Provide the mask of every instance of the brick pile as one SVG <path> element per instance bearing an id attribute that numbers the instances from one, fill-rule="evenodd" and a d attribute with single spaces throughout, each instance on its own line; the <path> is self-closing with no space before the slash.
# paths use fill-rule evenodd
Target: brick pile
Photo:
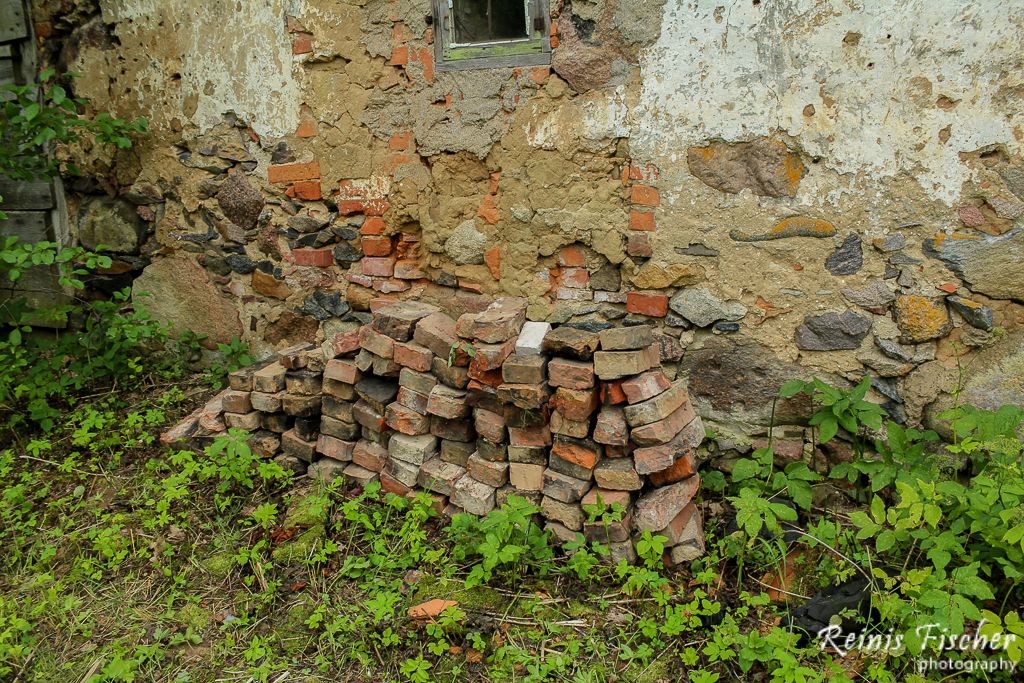
<path id="1" fill-rule="evenodd" d="M 700 484 L 693 457 L 705 434 L 682 379 L 671 380 L 662 369 L 662 349 L 650 325 L 614 327 L 597 332 L 526 321 L 526 301 L 501 297 L 479 312 L 452 318 L 435 306 L 417 301 L 383 302 L 372 312 L 372 323 L 316 346 L 302 345 L 286 349 L 264 363 L 231 374 L 229 389 L 165 436 L 168 442 L 234 427 L 250 431 L 255 452 L 327 482 L 340 475 L 361 485 L 378 480 L 386 491 L 409 496 L 417 489 L 429 492 L 442 510 L 484 515 L 516 494 L 539 505 L 545 526 L 562 543 L 574 539 L 578 532 L 609 547 L 613 561 L 635 559 L 634 541 L 645 529 L 668 538 L 666 556 L 674 563 L 688 562 L 703 553 L 702 517 L 693 500 Z M 612 522 L 589 513 L 618 505 L 623 514 Z"/>

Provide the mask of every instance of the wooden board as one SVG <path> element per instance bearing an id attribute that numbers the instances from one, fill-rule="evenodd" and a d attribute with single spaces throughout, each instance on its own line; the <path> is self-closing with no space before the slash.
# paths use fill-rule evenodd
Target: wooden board
<path id="1" fill-rule="evenodd" d="M 8 42 L 22 39 L 28 36 L 28 27 L 22 0 L 0 0 L 0 42 Z"/>
<path id="2" fill-rule="evenodd" d="M 47 240 L 52 240 L 52 232 L 49 228 L 51 214 L 47 211 L 5 211 L 9 219 L 0 223 L 0 234 L 7 236 L 17 236 L 21 241 L 36 242 Z"/>
<path id="3" fill-rule="evenodd" d="M 53 187 L 49 181 L 36 181 L 32 182 L 14 181 L 0 177 L 0 210 L 6 211 L 25 210 L 48 210 L 54 207 Z"/>

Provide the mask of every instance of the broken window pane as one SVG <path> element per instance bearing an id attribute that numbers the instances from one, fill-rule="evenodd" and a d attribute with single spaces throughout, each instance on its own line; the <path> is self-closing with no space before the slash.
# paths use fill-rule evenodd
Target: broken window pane
<path id="1" fill-rule="evenodd" d="M 492 42 L 496 41 L 525 39 L 530 37 L 527 21 L 526 6 L 525 0 L 453 0 L 454 42 L 459 44 Z"/>

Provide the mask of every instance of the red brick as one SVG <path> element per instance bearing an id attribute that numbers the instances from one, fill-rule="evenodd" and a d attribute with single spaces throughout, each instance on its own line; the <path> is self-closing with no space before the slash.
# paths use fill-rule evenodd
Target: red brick
<path id="1" fill-rule="evenodd" d="M 353 448 L 352 456 L 352 460 L 355 464 L 374 472 L 379 472 L 383 469 L 388 457 L 388 451 L 383 447 L 366 440 L 359 440 Z"/>
<path id="2" fill-rule="evenodd" d="M 321 183 L 317 180 L 308 180 L 306 181 L 299 181 L 292 184 L 286 191 L 287 196 L 307 201 L 318 201 L 322 199 L 322 192 Z"/>
<path id="3" fill-rule="evenodd" d="M 401 482 L 386 470 L 382 470 L 379 476 L 381 488 L 384 492 L 394 494 L 403 497 L 407 497 L 413 494 L 413 489 Z"/>
<path id="4" fill-rule="evenodd" d="M 387 228 L 386 222 L 381 218 L 376 216 L 366 217 L 360 229 L 360 233 L 363 235 L 383 235 Z"/>
<path id="5" fill-rule="evenodd" d="M 361 260 L 362 272 L 364 275 L 380 277 L 390 277 L 394 274 L 395 259 L 387 257 L 366 257 Z"/>
<path id="6" fill-rule="evenodd" d="M 494 225 L 498 223 L 500 217 L 497 205 L 495 195 L 485 195 L 476 215 L 489 225 Z"/>
<path id="7" fill-rule="evenodd" d="M 393 134 L 389 140 L 388 146 L 390 150 L 406 150 L 410 148 L 412 144 L 413 134 L 407 130 Z"/>
<path id="8" fill-rule="evenodd" d="M 469 378 L 484 385 L 495 389 L 503 383 L 503 378 L 501 369 L 487 370 L 482 370 L 477 362 L 477 358 L 473 358 L 470 363 L 468 369 L 468 373 Z"/>
<path id="9" fill-rule="evenodd" d="M 635 185 L 630 188 L 630 200 L 632 204 L 642 206 L 657 207 L 660 203 L 660 194 L 657 189 L 649 186 L 639 185 Z"/>
<path id="10" fill-rule="evenodd" d="M 349 384 L 355 384 L 362 379 L 362 374 L 352 361 L 335 359 L 328 362 L 324 371 L 323 378 L 343 382 Z"/>
<path id="11" fill-rule="evenodd" d="M 570 246 L 562 249 L 559 253 L 558 262 L 560 266 L 567 267 L 584 267 L 586 264 L 586 258 L 585 254 L 581 248 L 574 246 Z"/>
<path id="12" fill-rule="evenodd" d="M 331 248 L 322 248 L 318 249 L 310 248 L 299 248 L 293 250 L 292 254 L 295 264 L 299 266 L 329 267 L 334 264 L 334 256 Z"/>
<path id="13" fill-rule="evenodd" d="M 605 407 L 600 412 L 597 418 L 594 430 L 593 437 L 596 442 L 609 445 L 626 445 L 628 441 L 628 429 L 624 414 L 621 408 L 611 407 Z"/>
<path id="14" fill-rule="evenodd" d="M 536 447 L 543 447 L 551 444 L 551 435 L 549 429 L 545 426 L 534 427 L 516 428 L 508 427 L 509 437 L 509 443 L 513 446 Z"/>
<path id="15" fill-rule="evenodd" d="M 429 397 L 427 394 L 421 393 L 404 386 L 400 386 L 396 399 L 396 402 L 422 414 L 426 413 Z"/>
<path id="16" fill-rule="evenodd" d="M 627 238 L 627 255 L 640 258 L 648 258 L 652 256 L 653 252 L 648 233 L 640 232 L 631 232 Z"/>
<path id="17" fill-rule="evenodd" d="M 667 376 L 659 368 L 622 381 L 622 389 L 629 403 L 633 404 L 647 400 L 656 396 L 669 388 L 671 383 Z"/>
<path id="18" fill-rule="evenodd" d="M 598 392 L 594 389 L 579 390 L 563 388 L 558 388 L 551 399 L 550 404 L 553 409 L 558 411 L 564 418 L 574 421 L 583 421 L 588 420 L 590 416 L 598 407 Z"/>
<path id="19" fill-rule="evenodd" d="M 609 381 L 602 381 L 600 385 L 601 397 L 602 403 L 606 405 L 618 405 L 627 402 L 627 397 L 622 388 L 622 384 L 623 380 L 613 380 Z"/>
<path id="20" fill-rule="evenodd" d="M 395 66 L 404 66 L 408 64 L 409 60 L 410 50 L 408 46 L 397 46 L 394 47 L 390 58 L 388 64 Z"/>
<path id="21" fill-rule="evenodd" d="M 674 461 L 672 465 L 665 469 L 658 472 L 651 473 L 648 477 L 649 481 L 655 486 L 662 486 L 680 481 L 693 476 L 696 472 L 694 467 L 693 456 L 690 454 L 685 454 Z"/>
<path id="22" fill-rule="evenodd" d="M 312 161 L 310 162 L 285 164 L 281 165 L 271 165 L 268 169 L 268 181 L 272 184 L 291 183 L 299 181 L 319 180 L 321 176 L 320 165 L 318 161 Z"/>
<path id="23" fill-rule="evenodd" d="M 421 414 L 402 404 L 395 402 L 388 405 L 385 412 L 385 418 L 387 425 L 396 431 L 408 435 L 422 435 L 430 432 L 430 420 L 428 416 Z"/>
<path id="24" fill-rule="evenodd" d="M 339 200 L 337 203 L 339 214 L 345 216 L 360 213 L 370 216 L 381 216 L 389 210 L 390 205 L 384 198 L 375 198 L 371 199 L 351 199 Z"/>
<path id="25" fill-rule="evenodd" d="M 649 212 L 631 211 L 630 213 L 629 226 L 631 230 L 640 231 L 654 231 L 656 226 L 654 214 Z"/>
<path id="26" fill-rule="evenodd" d="M 392 359 L 394 355 L 394 340 L 387 336 L 378 332 L 368 325 L 364 325 L 360 330 L 360 347 L 382 358 L 388 359 Z"/>
<path id="27" fill-rule="evenodd" d="M 366 236 L 361 238 L 361 247 L 364 255 L 374 257 L 388 256 L 392 250 L 392 243 L 390 237 L 380 236 Z"/>
<path id="28" fill-rule="evenodd" d="M 471 366 L 474 362 L 480 370 L 500 370 L 506 359 L 511 355 L 515 348 L 517 338 L 513 338 L 501 343 L 490 344 L 486 344 L 479 342 L 474 343 L 473 346 L 475 352 Z"/>
<path id="29" fill-rule="evenodd" d="M 587 289 L 589 286 L 589 272 L 584 268 L 577 268 L 563 268 L 558 278 L 558 284 L 563 287 L 571 289 Z"/>
<path id="30" fill-rule="evenodd" d="M 422 65 L 424 81 L 429 85 L 433 83 L 434 77 L 434 68 L 433 55 L 430 49 L 426 47 L 421 47 L 418 52 L 418 60 Z"/>
<path id="31" fill-rule="evenodd" d="M 317 440 L 317 451 L 322 454 L 330 458 L 341 461 L 351 461 L 355 443 L 346 441 L 324 434 L 320 434 Z"/>
<path id="32" fill-rule="evenodd" d="M 501 246 L 495 246 L 485 252 L 484 257 L 484 261 L 492 277 L 496 280 L 500 280 L 501 274 L 501 256 L 502 258 Z"/>
<path id="33" fill-rule="evenodd" d="M 564 441 L 558 441 L 552 447 L 551 451 L 552 455 L 586 469 L 592 469 L 596 466 L 600 455 L 595 449 L 583 444 Z"/>
<path id="34" fill-rule="evenodd" d="M 306 33 L 301 33 L 294 35 L 292 48 L 293 55 L 298 55 L 313 53 L 313 35 Z"/>
<path id="35" fill-rule="evenodd" d="M 640 446 L 652 446 L 669 442 L 681 432 L 696 416 L 695 412 L 691 403 L 687 401 L 674 412 L 664 419 L 632 430 L 631 435 L 633 442 Z"/>
<path id="36" fill-rule="evenodd" d="M 661 294 L 643 292 L 629 292 L 627 296 L 627 312 L 656 317 L 666 317 L 668 308 L 668 296 Z"/>
<path id="37" fill-rule="evenodd" d="M 477 433 L 482 437 L 493 443 L 501 443 L 505 441 L 506 435 L 506 426 L 504 416 L 490 411 L 477 408 L 474 412 L 474 423 Z"/>
<path id="38" fill-rule="evenodd" d="M 554 387 L 564 387 L 570 389 L 588 389 L 593 387 L 595 380 L 593 363 L 572 360 L 555 357 L 548 364 L 548 372 L 549 384 Z"/>
<path id="39" fill-rule="evenodd" d="M 396 342 L 394 346 L 394 361 L 399 365 L 413 369 L 422 372 L 429 372 L 434 355 L 430 350 L 420 345 L 413 342 L 404 343 Z"/>

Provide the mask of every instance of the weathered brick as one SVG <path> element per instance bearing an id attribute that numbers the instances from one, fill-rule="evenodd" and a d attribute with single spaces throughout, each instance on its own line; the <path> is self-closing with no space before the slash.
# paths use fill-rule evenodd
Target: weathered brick
<path id="1" fill-rule="evenodd" d="M 475 318 L 472 329 L 474 338 L 485 343 L 497 343 L 516 338 L 519 334 L 525 322 L 527 303 L 527 299 L 514 297 L 502 297 L 497 299 L 479 314 Z"/>
<path id="2" fill-rule="evenodd" d="M 656 346 L 651 346 L 644 349 L 629 351 L 599 351 L 594 354 L 595 373 L 603 380 L 621 378 L 642 373 L 660 364 L 660 355 Z"/>
<path id="3" fill-rule="evenodd" d="M 468 442 L 476 440 L 476 434 L 471 417 L 456 419 L 447 418 L 435 416 L 431 416 L 430 433 L 447 440 Z"/>
<path id="4" fill-rule="evenodd" d="M 433 376 L 424 372 L 420 372 L 407 368 L 403 368 L 399 376 L 399 386 L 407 388 L 420 394 L 429 395 L 439 381 Z"/>
<path id="5" fill-rule="evenodd" d="M 698 419 L 694 419 L 667 443 L 643 448 L 637 448 L 633 454 L 637 471 L 643 475 L 658 473 L 671 468 L 678 459 L 692 454 L 700 444 L 704 437 L 703 423 Z M 692 459 L 689 465 L 683 469 L 692 471 Z"/>
<path id="6" fill-rule="evenodd" d="M 325 395 L 344 401 L 356 401 L 356 394 L 354 386 L 355 385 L 326 378 L 323 381 L 323 391 Z"/>
<path id="7" fill-rule="evenodd" d="M 360 240 L 360 245 L 362 253 L 367 256 L 374 257 L 384 257 L 391 254 L 393 247 L 391 238 L 386 236 L 363 236 Z"/>
<path id="8" fill-rule="evenodd" d="M 600 382 L 600 393 L 602 404 L 612 406 L 623 404 L 627 402 L 627 398 L 622 388 L 622 384 L 623 380 L 607 380 Z"/>
<path id="9" fill-rule="evenodd" d="M 318 434 L 321 418 L 318 416 L 307 418 L 296 418 L 294 421 L 294 428 L 297 435 L 304 440 L 315 441 Z"/>
<path id="10" fill-rule="evenodd" d="M 632 231 L 654 231 L 656 227 L 656 223 L 654 214 L 650 212 L 634 211 L 630 211 L 629 222 L 629 226 Z"/>
<path id="11" fill-rule="evenodd" d="M 430 391 L 427 407 L 427 412 L 432 415 L 452 419 L 462 418 L 469 414 L 469 408 L 466 404 L 466 395 L 465 391 L 439 384 Z"/>
<path id="12" fill-rule="evenodd" d="M 702 526 L 701 514 L 699 508 L 692 502 L 684 507 L 668 524 L 665 528 L 656 533 L 666 537 L 665 546 L 674 546 L 680 543 L 693 539 L 691 521 L 696 518 L 696 525 L 698 529 Z"/>
<path id="13" fill-rule="evenodd" d="M 426 414 L 429 395 L 420 393 L 401 385 L 396 398 L 396 402 L 420 414 Z"/>
<path id="14" fill-rule="evenodd" d="M 464 389 L 468 386 L 470 379 L 466 367 L 455 365 L 449 365 L 445 359 L 435 356 L 432 362 L 431 369 L 432 374 L 447 386 L 457 389 Z"/>
<path id="15" fill-rule="evenodd" d="M 394 340 L 390 337 L 377 331 L 370 326 L 363 326 L 360 331 L 360 346 L 364 349 L 382 358 L 392 359 L 394 354 Z"/>
<path id="16" fill-rule="evenodd" d="M 361 425 L 360 430 L 360 437 L 386 448 L 388 447 L 390 439 L 394 433 L 394 432 L 387 428 L 386 427 L 380 431 L 374 430 Z"/>
<path id="17" fill-rule="evenodd" d="M 595 381 L 593 362 L 578 361 L 561 358 L 553 358 L 548 364 L 548 381 L 551 386 L 572 389 L 588 389 L 594 387 Z"/>
<path id="18" fill-rule="evenodd" d="M 268 166 L 268 181 L 272 184 L 279 184 L 320 179 L 321 174 L 319 161 L 315 161 L 275 165 Z"/>
<path id="19" fill-rule="evenodd" d="M 321 398 L 321 413 L 330 417 L 347 422 L 352 423 L 355 421 L 353 415 L 353 403 L 348 401 L 339 400 L 329 395 L 326 395 Z"/>
<path id="20" fill-rule="evenodd" d="M 515 463 L 509 463 L 509 482 L 517 489 L 523 491 L 542 491 L 544 487 L 544 477 L 545 467 L 541 464 Z"/>
<path id="21" fill-rule="evenodd" d="M 508 447 L 506 443 L 497 442 L 493 442 L 485 438 L 480 438 L 476 440 L 477 448 L 477 452 L 482 458 L 492 461 L 504 461 L 508 459 Z"/>
<path id="22" fill-rule="evenodd" d="M 542 499 L 541 508 L 541 513 L 547 519 L 560 523 L 572 531 L 582 531 L 584 520 L 584 515 L 582 510 L 578 504 L 567 504 L 547 496 Z"/>
<path id="23" fill-rule="evenodd" d="M 320 415 L 322 398 L 319 395 L 307 396 L 294 395 L 286 393 L 282 400 L 282 408 L 283 412 L 292 417 L 312 417 Z"/>
<path id="24" fill-rule="evenodd" d="M 343 472 L 346 478 L 354 482 L 358 485 L 364 487 L 373 482 L 379 481 L 379 473 L 374 471 L 369 470 L 355 463 L 351 463 L 345 467 Z"/>
<path id="25" fill-rule="evenodd" d="M 476 451 L 478 445 L 471 442 L 463 442 L 442 440 L 440 447 L 440 457 L 443 461 L 457 464 L 464 467 L 472 453 Z"/>
<path id="26" fill-rule="evenodd" d="M 265 430 L 259 430 L 253 434 L 248 443 L 253 453 L 264 458 L 270 458 L 277 454 L 280 448 L 281 439 L 279 435 Z"/>
<path id="27" fill-rule="evenodd" d="M 324 373 L 323 378 L 353 385 L 362 380 L 362 373 L 352 360 L 334 359 L 327 363 Z"/>
<path id="28" fill-rule="evenodd" d="M 660 367 L 655 369 L 621 381 L 621 388 L 628 402 L 632 404 L 648 400 L 667 390 L 671 383 Z"/>
<path id="29" fill-rule="evenodd" d="M 291 370 L 286 373 L 286 388 L 288 393 L 305 396 L 313 396 L 322 393 L 322 375 L 317 373 L 306 370 Z"/>
<path id="30" fill-rule="evenodd" d="M 277 352 L 278 358 L 282 366 L 289 370 L 295 370 L 305 368 L 307 358 L 304 352 L 308 351 L 312 348 L 312 344 L 304 343 L 289 347 Z"/>
<path id="31" fill-rule="evenodd" d="M 354 420 L 360 425 L 374 432 L 382 432 L 386 427 L 384 416 L 382 411 L 378 411 L 364 400 L 360 400 L 353 405 L 352 411 Z"/>
<path id="32" fill-rule="evenodd" d="M 345 441 L 350 441 L 358 438 L 360 431 L 359 425 L 347 422 L 327 416 L 322 416 L 320 423 L 320 433 Z"/>
<path id="33" fill-rule="evenodd" d="M 506 440 L 506 428 L 504 416 L 487 410 L 479 409 L 473 410 L 474 424 L 477 433 L 483 438 L 495 443 L 502 442 Z"/>
<path id="34" fill-rule="evenodd" d="M 564 418 L 575 421 L 587 421 L 599 405 L 598 392 L 594 389 L 586 389 L 580 390 L 563 388 L 556 389 L 549 403 L 553 410 L 557 410 Z"/>
<path id="35" fill-rule="evenodd" d="M 689 400 L 687 388 L 685 381 L 679 380 L 672 384 L 669 389 L 648 400 L 625 407 L 624 411 L 628 425 L 634 428 L 666 418 L 683 404 Z"/>
<path id="36" fill-rule="evenodd" d="M 286 386 L 285 381 L 286 370 L 279 362 L 275 362 L 255 372 L 253 376 L 253 390 L 267 393 L 276 393 L 285 389 Z"/>
<path id="37" fill-rule="evenodd" d="M 470 365 L 476 365 L 479 370 L 486 371 L 501 369 L 504 362 L 511 355 L 514 350 L 515 344 L 515 339 L 493 344 L 476 342 L 472 345 L 475 352 Z"/>
<path id="38" fill-rule="evenodd" d="M 468 405 L 472 408 L 478 408 L 503 415 L 503 406 L 497 398 L 497 392 L 495 388 L 471 381 L 467 388 L 467 395 L 466 400 Z"/>
<path id="39" fill-rule="evenodd" d="M 538 410 L 546 403 L 549 395 L 546 384 L 502 384 L 497 388 L 499 400 L 505 403 L 511 404 L 520 408 L 530 410 Z"/>
<path id="40" fill-rule="evenodd" d="M 591 487 L 589 478 L 585 480 L 575 478 L 547 468 L 543 474 L 543 489 L 544 495 L 564 503 L 577 503 Z"/>
<path id="41" fill-rule="evenodd" d="M 544 529 L 554 538 L 557 543 L 562 544 L 566 544 L 577 540 L 577 533 L 559 522 L 551 520 L 547 520 L 544 525 Z"/>
<path id="42" fill-rule="evenodd" d="M 388 450 L 391 457 L 420 466 L 424 461 L 433 457 L 439 453 L 439 440 L 431 435 L 423 435 L 413 436 L 402 434 L 395 434 L 390 438 Z"/>
<path id="43" fill-rule="evenodd" d="M 629 433 L 623 410 L 617 407 L 605 406 L 599 413 L 595 425 L 593 437 L 596 442 L 609 445 L 624 445 L 628 443 Z"/>
<path id="44" fill-rule="evenodd" d="M 281 434 L 290 428 L 290 420 L 289 416 L 282 412 L 278 413 L 261 413 L 260 418 L 260 425 L 262 429 Z"/>
<path id="45" fill-rule="evenodd" d="M 632 491 L 640 490 L 643 486 L 643 482 L 636 470 L 631 458 L 617 458 L 615 459 L 606 459 L 597 464 L 594 470 L 594 479 L 598 486 L 605 489 Z"/>
<path id="46" fill-rule="evenodd" d="M 261 412 L 253 410 L 246 413 L 235 413 L 225 412 L 223 416 L 225 424 L 230 428 L 248 431 L 254 431 L 260 427 Z"/>
<path id="47" fill-rule="evenodd" d="M 624 512 L 632 508 L 632 495 L 629 491 L 602 489 L 596 486 L 590 489 L 580 502 L 586 512 L 588 508 L 600 511 L 611 511 L 617 508 L 616 506 Z"/>
<path id="48" fill-rule="evenodd" d="M 430 432 L 430 418 L 407 407 L 395 401 L 387 406 L 385 412 L 385 421 L 388 426 L 401 434 L 410 435 L 422 435 Z"/>
<path id="49" fill-rule="evenodd" d="M 453 503 L 471 514 L 485 515 L 495 508 L 495 488 L 476 480 L 469 476 L 465 476 L 455 482 L 453 493 L 451 497 Z"/>
<path id="50" fill-rule="evenodd" d="M 375 377 L 366 377 L 358 382 L 355 386 L 356 391 L 362 401 L 370 405 L 376 412 L 383 413 L 389 403 L 393 402 L 398 392 L 398 386 L 395 382 Z"/>
<path id="51" fill-rule="evenodd" d="M 668 442 L 673 438 L 696 417 L 692 404 L 688 400 L 665 419 L 636 428 L 631 431 L 631 440 L 639 446 L 651 446 Z"/>
<path id="52" fill-rule="evenodd" d="M 396 259 L 392 257 L 364 257 L 360 262 L 363 274 L 375 277 L 391 277 L 393 276 Z"/>
<path id="53" fill-rule="evenodd" d="M 635 350 L 644 348 L 653 344 L 653 328 L 648 325 L 635 325 L 610 328 L 599 333 L 601 349 L 606 351 L 625 350 Z"/>
<path id="54" fill-rule="evenodd" d="M 407 342 L 413 338 L 414 330 L 417 323 L 424 318 L 440 311 L 436 306 L 412 300 L 387 305 L 373 312 L 373 328 L 385 335 L 399 342 Z"/>
<path id="55" fill-rule="evenodd" d="M 375 355 L 364 349 L 360 349 L 353 361 L 357 368 L 362 372 L 372 372 Z"/>
<path id="56" fill-rule="evenodd" d="M 630 232 L 627 236 L 627 244 L 626 251 L 629 256 L 641 258 L 650 258 L 653 254 L 653 249 L 650 240 L 649 234 L 645 232 Z"/>
<path id="57" fill-rule="evenodd" d="M 509 427 L 509 444 L 512 446 L 541 447 L 546 446 L 551 444 L 551 435 L 547 426 L 540 426 L 539 427 L 517 428 Z"/>
<path id="58" fill-rule="evenodd" d="M 333 265 L 335 261 L 333 250 L 329 247 L 323 248 L 297 248 L 292 250 L 292 256 L 294 263 L 298 266 L 305 266 L 323 268 L 327 268 Z"/>
<path id="59" fill-rule="evenodd" d="M 506 404 L 502 406 L 502 411 L 506 422 L 506 426 L 510 428 L 520 428 L 539 427 L 547 424 L 549 411 L 546 403 L 540 410 L 519 407 L 511 404 Z"/>
<path id="60" fill-rule="evenodd" d="M 653 317 L 663 318 L 667 315 L 668 307 L 668 299 L 667 295 L 655 293 L 634 291 L 628 293 L 626 305 L 627 312 Z"/>
<path id="61" fill-rule="evenodd" d="M 546 465 L 548 461 L 548 448 L 545 446 L 520 446 L 508 445 L 506 451 L 508 460 L 513 463 L 532 464 Z M 478 445 L 483 442 L 478 441 Z"/>
<path id="62" fill-rule="evenodd" d="M 591 359 L 599 345 L 599 338 L 597 334 L 571 327 L 562 326 L 548 332 L 543 341 L 543 347 L 545 352 L 555 355 L 568 357 L 586 361 Z"/>
<path id="63" fill-rule="evenodd" d="M 386 477 L 390 477 L 400 483 L 401 487 L 405 491 L 391 491 L 400 495 L 407 495 L 417 484 L 420 465 L 411 463 L 389 456 L 381 473 L 382 486 L 385 482 Z"/>
<path id="64" fill-rule="evenodd" d="M 642 206 L 655 207 L 660 204 L 660 194 L 657 189 L 649 186 L 639 185 L 632 185 L 629 190 L 629 199 L 632 204 Z"/>
<path id="65" fill-rule="evenodd" d="M 438 357 L 447 362 L 452 348 L 457 344 L 459 340 L 455 330 L 455 321 L 444 313 L 438 312 L 424 317 L 417 323 L 413 338 L 416 343 L 428 349 Z M 463 353 L 460 358 L 457 352 L 456 365 L 460 359 L 465 361 L 460 365 L 468 365 L 468 354 Z"/>
<path id="66" fill-rule="evenodd" d="M 646 530 L 656 532 L 666 528 L 671 521 L 692 501 L 699 488 L 699 477 L 692 477 L 677 483 L 654 489 L 639 498 L 636 504 L 634 518 L 634 525 L 638 531 Z"/>
<path id="67" fill-rule="evenodd" d="M 558 411 L 554 409 L 550 416 L 549 426 L 552 433 L 562 435 L 578 438 L 585 438 L 589 435 L 590 425 L 589 420 L 577 421 L 566 418 Z"/>
<path id="68" fill-rule="evenodd" d="M 405 343 L 396 342 L 394 346 L 394 354 L 393 359 L 398 365 L 422 372 L 429 372 L 434 355 L 429 349 L 413 342 Z"/>
<path id="69" fill-rule="evenodd" d="M 228 390 L 222 394 L 222 407 L 225 412 L 236 413 L 247 413 L 253 410 L 254 408 L 251 398 L 251 392 L 245 391 Z"/>
<path id="70" fill-rule="evenodd" d="M 455 483 L 466 474 L 466 469 L 458 464 L 447 462 L 439 458 L 431 458 L 423 463 L 419 471 L 417 482 L 421 488 L 446 496 L 451 496 L 453 492 Z"/>
<path id="71" fill-rule="evenodd" d="M 546 377 L 545 369 L 547 362 L 542 355 L 525 356 L 520 354 L 516 354 L 508 357 L 502 366 L 503 381 L 510 384 L 539 384 L 544 382 Z"/>
<path id="72" fill-rule="evenodd" d="M 325 456 L 340 461 L 351 461 L 355 443 L 351 441 L 346 441 L 321 433 L 318 437 L 316 443 L 317 443 L 316 450 Z"/>
<path id="73" fill-rule="evenodd" d="M 476 480 L 497 488 L 505 485 L 508 481 L 508 475 L 509 463 L 501 461 L 494 461 L 486 460 L 475 453 L 468 459 L 467 466 L 467 473 Z"/>
<path id="74" fill-rule="evenodd" d="M 669 468 L 657 472 L 651 473 L 648 477 L 648 481 L 655 486 L 664 486 L 668 484 L 674 483 L 693 476 L 697 473 L 694 463 L 694 456 L 689 453 L 678 458 Z"/>
<path id="75" fill-rule="evenodd" d="M 515 348 L 515 353 L 519 356 L 523 357 L 540 355 L 543 350 L 543 342 L 545 337 L 551 328 L 550 323 L 542 322 L 527 321 L 524 324 L 517 338 Z"/>
<path id="76" fill-rule="evenodd" d="M 329 340 L 336 356 L 344 356 L 356 352 L 359 348 L 359 329 L 336 334 Z"/>
<path id="77" fill-rule="evenodd" d="M 489 386 L 493 388 L 500 386 L 503 382 L 502 370 L 499 368 L 492 370 L 482 370 L 477 363 L 477 359 L 473 358 L 469 365 L 467 373 L 469 379 L 479 385 Z"/>
<path id="78" fill-rule="evenodd" d="M 281 446 L 283 453 L 300 459 L 306 462 L 312 462 L 316 451 L 316 442 L 303 440 L 292 430 L 288 430 L 281 435 Z"/>

